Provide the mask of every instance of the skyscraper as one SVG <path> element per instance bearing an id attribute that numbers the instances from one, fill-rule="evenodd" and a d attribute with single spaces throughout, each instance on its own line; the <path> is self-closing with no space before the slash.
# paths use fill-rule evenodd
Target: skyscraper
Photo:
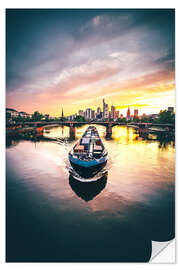
<path id="1" fill-rule="evenodd" d="M 116 114 L 114 113 L 116 113 L 115 108 L 114 106 L 111 106 L 111 119 L 115 120 L 114 119 L 116 118 Z"/>
<path id="2" fill-rule="evenodd" d="M 105 110 L 106 104 L 104 98 L 103 100 L 103 118 L 105 118 Z"/>
<path id="3" fill-rule="evenodd" d="M 99 116 L 101 112 L 101 108 L 99 106 L 97 109 L 97 113 Z"/>
<path id="4" fill-rule="evenodd" d="M 108 119 L 109 117 L 109 108 L 108 104 L 105 104 L 105 117 L 103 118 Z"/>
<path id="5" fill-rule="evenodd" d="M 96 117 L 97 119 L 101 119 L 102 117 L 103 112 L 102 114 L 101 109 L 99 106 L 97 109 Z"/>
<path id="6" fill-rule="evenodd" d="M 129 120 L 130 120 L 130 108 L 128 106 L 127 115 L 126 119 Z"/>
<path id="7" fill-rule="evenodd" d="M 92 109 L 88 108 L 87 110 L 86 108 L 85 114 L 85 118 L 88 120 L 92 119 Z"/>
<path id="8" fill-rule="evenodd" d="M 104 98 L 103 101 L 103 117 L 104 119 L 108 119 L 109 117 L 109 107 L 107 103 L 106 105 Z"/>
<path id="9" fill-rule="evenodd" d="M 95 119 L 95 111 L 93 110 L 91 110 L 91 119 Z"/>
<path id="10" fill-rule="evenodd" d="M 119 117 L 119 110 L 115 111 L 115 119 L 118 119 Z"/>
<path id="11" fill-rule="evenodd" d="M 138 109 L 134 109 L 134 117 L 137 117 L 138 119 Z"/>

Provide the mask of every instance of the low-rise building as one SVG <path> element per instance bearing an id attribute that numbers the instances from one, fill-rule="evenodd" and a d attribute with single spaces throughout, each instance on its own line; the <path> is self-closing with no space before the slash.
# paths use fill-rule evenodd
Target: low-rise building
<path id="1" fill-rule="evenodd" d="M 23 118 L 27 118 L 31 117 L 31 115 L 27 113 L 22 111 L 23 112 L 19 112 L 19 116 Z"/>
<path id="2" fill-rule="evenodd" d="M 174 107 L 168 107 L 168 112 L 169 110 L 172 114 L 174 111 Z"/>
<path id="3" fill-rule="evenodd" d="M 79 116 L 85 117 L 84 116 L 84 114 L 83 110 L 79 110 Z"/>
<path id="4" fill-rule="evenodd" d="M 157 119 L 158 118 L 158 114 L 151 114 L 147 116 L 151 118 L 153 119 Z"/>
<path id="5" fill-rule="evenodd" d="M 8 108 L 6 108 L 6 113 L 10 113 L 11 117 L 18 117 L 19 115 L 18 111 L 14 109 Z"/>
<path id="6" fill-rule="evenodd" d="M 51 116 L 49 116 L 48 119 L 51 120 L 55 120 L 55 117 Z"/>

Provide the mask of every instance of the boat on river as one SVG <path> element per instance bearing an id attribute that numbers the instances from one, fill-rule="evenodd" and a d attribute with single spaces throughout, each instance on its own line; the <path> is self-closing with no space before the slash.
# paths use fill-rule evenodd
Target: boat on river
<path id="1" fill-rule="evenodd" d="M 99 135 L 97 129 L 93 126 L 89 126 L 79 141 L 75 144 L 73 148 L 69 153 L 69 160 L 73 169 L 82 177 L 87 178 L 93 177 L 103 169 L 107 162 L 107 157 L 108 153 L 105 148 Z"/>

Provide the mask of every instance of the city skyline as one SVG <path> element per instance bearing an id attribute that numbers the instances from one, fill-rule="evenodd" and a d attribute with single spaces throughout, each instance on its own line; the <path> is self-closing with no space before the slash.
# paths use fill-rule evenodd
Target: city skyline
<path id="1" fill-rule="evenodd" d="M 174 52 L 174 9 L 146 10 L 56 10 L 21 10 L 7 10 L 7 46 L 6 50 L 7 64 L 7 83 L 6 106 L 21 111 L 32 113 L 37 110 L 41 113 L 56 116 L 60 115 L 60 106 L 64 107 L 64 115 L 70 115 L 76 112 L 90 108 L 94 110 L 100 106 L 104 97 L 110 109 L 112 105 L 125 116 L 128 107 L 139 110 L 139 114 L 157 113 L 161 110 L 171 107 L 175 107 L 175 70 L 174 63 L 175 59 Z"/>
<path id="2" fill-rule="evenodd" d="M 128 120 L 132 119 L 135 117 L 140 119 L 142 117 L 146 116 L 148 117 L 153 115 L 156 116 L 159 114 L 150 113 L 152 114 L 140 113 L 138 108 L 130 108 L 130 106 L 127 107 L 125 114 L 114 106 L 113 105 L 109 106 L 110 105 L 105 102 L 104 98 L 102 101 L 102 106 L 97 106 L 94 110 L 91 108 L 87 108 L 83 110 L 79 108 L 78 111 L 70 115 L 68 114 L 69 115 L 64 114 L 63 106 L 62 108 L 60 105 L 61 114 L 58 115 L 58 117 L 54 117 L 51 115 L 46 113 L 44 116 L 54 118 L 66 118 L 69 120 L 74 120 L 77 116 L 81 116 L 85 118 L 86 120 L 99 119 L 111 119 L 116 120 L 119 118 L 125 118 Z M 6 112 L 8 111 L 12 113 L 13 112 L 16 116 L 27 117 L 27 116 L 31 117 L 31 115 L 33 115 L 23 111 L 19 112 L 16 109 L 12 108 L 6 108 Z M 165 111 L 170 111 L 175 113 L 175 108 L 170 106 L 169 107 L 165 109 Z M 159 113 L 164 110 L 162 110 L 162 109 L 157 113 Z M 39 111 L 37 109 L 34 113 Z"/>

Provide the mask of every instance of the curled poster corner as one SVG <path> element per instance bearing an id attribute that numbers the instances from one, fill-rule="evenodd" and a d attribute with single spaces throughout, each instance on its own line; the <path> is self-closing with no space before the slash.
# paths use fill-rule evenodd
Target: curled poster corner
<path id="1" fill-rule="evenodd" d="M 175 240 L 172 240 L 164 242 L 152 241 L 152 254 L 150 259 L 150 263 L 175 263 Z M 171 244 L 172 246 L 172 253 L 174 253 L 170 255 L 173 255 L 169 258 L 166 257 L 166 260 L 165 257 L 166 255 L 164 254 L 160 259 L 160 254 Z"/>

